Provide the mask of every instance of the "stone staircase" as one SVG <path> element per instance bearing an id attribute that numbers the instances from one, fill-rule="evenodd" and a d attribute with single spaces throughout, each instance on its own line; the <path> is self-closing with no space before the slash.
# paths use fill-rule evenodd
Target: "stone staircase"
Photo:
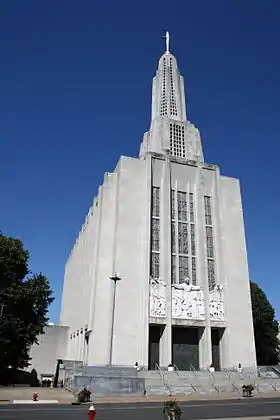
<path id="1" fill-rule="evenodd" d="M 242 385 L 252 384 L 255 388 L 255 394 L 264 393 L 270 393 L 274 391 L 280 391 L 280 369 L 276 367 L 261 367 L 257 372 L 245 371 L 242 373 L 235 371 L 219 371 L 212 373 L 205 371 L 182 371 L 178 370 L 171 372 L 161 369 L 154 371 L 143 370 L 138 373 L 133 367 L 109 366 L 83 366 L 81 362 L 77 361 L 63 361 L 65 383 L 65 387 L 73 392 L 77 392 L 84 387 L 89 388 L 94 396 L 112 396 L 135 395 L 160 396 L 183 395 L 210 396 L 214 397 L 219 395 L 236 396 L 242 395 Z"/>
<path id="2" fill-rule="evenodd" d="M 178 371 L 171 372 L 163 370 L 155 371 L 143 371 L 137 374 L 145 379 L 145 389 L 146 395 L 192 395 L 192 394 L 213 396 L 223 394 L 237 396 L 242 395 L 242 385 L 252 384 L 255 388 L 255 393 L 267 393 L 280 390 L 280 377 L 274 373 L 270 375 L 266 372 L 266 375 L 253 375 L 246 373 L 243 374 L 235 371 L 221 371 L 212 373 L 205 371 Z"/>
<path id="3" fill-rule="evenodd" d="M 153 396 L 157 395 L 161 396 L 164 395 L 168 395 L 168 396 L 172 394 L 168 384 L 166 380 L 164 378 L 164 374 L 159 371 L 140 371 L 137 375 L 145 380 L 145 392 L 147 396 Z"/>

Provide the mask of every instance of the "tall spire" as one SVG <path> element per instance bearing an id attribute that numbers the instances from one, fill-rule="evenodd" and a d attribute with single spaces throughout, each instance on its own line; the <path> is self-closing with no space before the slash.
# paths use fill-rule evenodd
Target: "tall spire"
<path id="1" fill-rule="evenodd" d="M 203 155 L 199 131 L 187 120 L 184 84 L 184 80 L 179 71 L 176 59 L 174 55 L 170 53 L 170 33 L 167 31 L 165 36 L 161 36 L 166 40 L 166 51 L 160 58 L 156 75 L 153 79 L 152 96 L 152 110 L 150 130 L 144 136 L 141 146 L 140 153 L 140 157 L 145 156 L 145 153 L 150 151 L 163 154 L 168 151 L 171 155 L 192 160 L 203 160 Z"/>
<path id="2" fill-rule="evenodd" d="M 170 35 L 168 31 L 166 31 L 166 35 L 161 37 L 166 40 L 166 52 L 167 54 L 170 53 Z"/>

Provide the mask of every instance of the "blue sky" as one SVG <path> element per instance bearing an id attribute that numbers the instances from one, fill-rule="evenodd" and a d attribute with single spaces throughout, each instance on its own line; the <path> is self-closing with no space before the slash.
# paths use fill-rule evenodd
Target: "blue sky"
<path id="1" fill-rule="evenodd" d="M 280 59 L 279 52 L 280 26 L 280 2 L 276 0 L 213 0 L 179 0 L 172 3 L 166 0 L 141 1 L 107 0 L 2 0 L 0 6 L 0 186 L 1 190 L 0 227 L 4 234 L 21 238 L 31 254 L 30 269 L 34 272 L 42 271 L 50 280 L 57 299 L 49 311 L 52 321 L 58 321 L 65 262 L 105 171 L 112 171 L 120 155 L 137 156 L 142 136 L 150 124 L 151 82 L 156 70 L 158 59 L 164 51 L 164 41 L 160 38 L 168 27 L 172 37 L 172 51 L 177 57 L 180 69 L 185 78 L 185 85 L 188 98 L 188 117 L 201 131 L 205 160 L 219 165 L 223 174 L 240 178 L 243 196 L 250 272 L 251 279 L 263 287 L 280 318 L 279 245 L 279 208 L 280 204 L 278 164 L 279 138 Z"/>

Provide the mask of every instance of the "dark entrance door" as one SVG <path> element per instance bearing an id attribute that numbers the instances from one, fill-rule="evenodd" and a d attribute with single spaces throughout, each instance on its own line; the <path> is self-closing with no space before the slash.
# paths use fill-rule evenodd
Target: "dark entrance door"
<path id="1" fill-rule="evenodd" d="M 161 332 L 161 326 L 151 325 L 149 327 L 149 367 L 148 365 L 149 370 L 154 370 L 156 369 L 156 365 L 159 365 L 159 347 Z"/>
<path id="2" fill-rule="evenodd" d="M 198 328 L 189 328 L 173 326 L 172 329 L 172 349 L 173 363 L 181 370 L 190 370 L 193 366 L 197 371 L 199 368 L 199 339 Z"/>
<path id="3" fill-rule="evenodd" d="M 214 364 L 215 370 L 220 370 L 221 366 L 220 365 L 220 344 L 221 334 L 219 329 L 217 328 L 212 328 L 211 330 L 212 350 L 212 363 Z"/>

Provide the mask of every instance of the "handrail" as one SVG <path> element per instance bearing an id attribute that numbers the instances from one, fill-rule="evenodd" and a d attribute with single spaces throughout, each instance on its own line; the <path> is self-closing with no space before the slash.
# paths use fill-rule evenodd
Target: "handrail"
<path id="1" fill-rule="evenodd" d="M 227 375 L 230 383 L 233 384 L 232 375 L 231 371 L 227 369 L 224 369 L 225 374 Z"/>
<path id="2" fill-rule="evenodd" d="M 215 383 L 215 378 L 212 372 L 208 371 L 209 379 L 210 382 L 213 387 L 218 394 L 220 393 L 220 389 L 219 384 L 217 386 Z"/>
<path id="3" fill-rule="evenodd" d="M 172 392 L 170 387 L 166 380 L 166 379 L 162 370 L 158 364 L 155 365 L 156 371 L 157 369 L 160 375 L 164 385 L 165 385 L 169 392 L 169 395 L 172 396 Z"/>
<path id="4" fill-rule="evenodd" d="M 194 375 L 196 375 L 196 369 L 195 368 L 191 363 L 190 367 L 190 371 L 193 372 Z"/>
<path id="5" fill-rule="evenodd" d="M 179 376 L 179 369 L 177 365 L 175 364 L 173 364 L 175 370 L 178 376 Z"/>

